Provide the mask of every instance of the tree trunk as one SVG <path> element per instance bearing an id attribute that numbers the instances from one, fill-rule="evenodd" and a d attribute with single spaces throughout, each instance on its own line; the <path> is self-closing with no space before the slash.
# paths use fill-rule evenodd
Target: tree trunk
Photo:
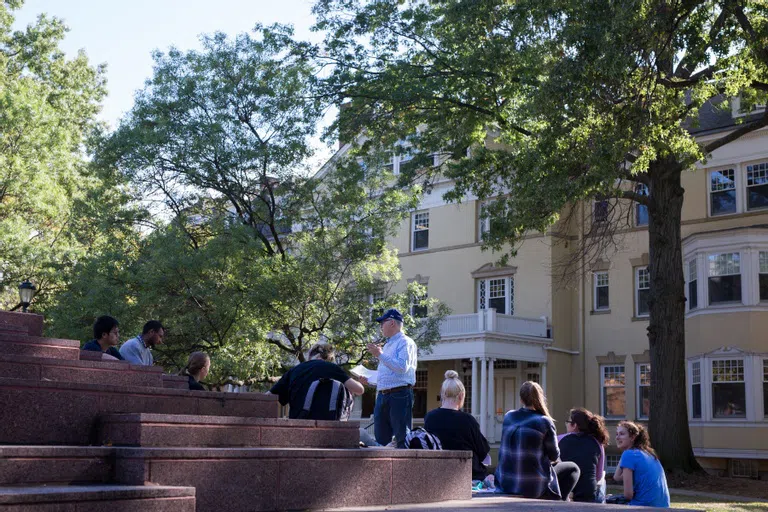
<path id="1" fill-rule="evenodd" d="M 682 255 L 681 222 L 684 191 L 681 185 L 681 166 L 675 160 L 661 160 L 652 163 L 649 169 L 649 215 L 650 297 L 649 301 L 650 319 L 648 330 L 651 365 L 649 428 L 652 444 L 657 451 L 663 465 L 668 471 L 675 470 L 690 472 L 703 470 L 693 455 L 688 422 L 686 383 L 685 334 L 685 286 Z"/>

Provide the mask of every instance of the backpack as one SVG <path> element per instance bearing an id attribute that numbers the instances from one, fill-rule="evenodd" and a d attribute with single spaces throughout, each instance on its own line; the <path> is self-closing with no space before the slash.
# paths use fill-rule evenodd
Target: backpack
<path id="1" fill-rule="evenodd" d="M 430 433 L 423 428 L 419 427 L 407 433 L 405 442 L 406 448 L 411 449 L 442 450 L 442 446 L 440 440 L 434 435 Z"/>
<path id="2" fill-rule="evenodd" d="M 304 401 L 303 407 L 297 419 L 318 419 L 316 418 L 311 418 L 311 409 L 315 393 L 320 386 L 329 387 L 331 391 L 328 409 L 331 420 L 343 421 L 347 421 L 351 414 L 354 404 L 354 400 L 351 394 L 343 384 L 336 380 L 328 378 L 320 378 L 311 383 Z"/>

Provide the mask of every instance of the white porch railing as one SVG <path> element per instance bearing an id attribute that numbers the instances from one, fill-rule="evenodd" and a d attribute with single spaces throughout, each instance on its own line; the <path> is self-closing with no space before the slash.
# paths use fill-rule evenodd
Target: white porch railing
<path id="1" fill-rule="evenodd" d="M 508 315 L 498 314 L 495 309 L 491 308 L 470 314 L 450 315 L 445 318 L 441 324 L 440 331 L 442 337 L 446 337 L 476 334 L 487 332 L 502 334 L 534 336 L 548 338 L 548 320 L 546 316 L 538 318 L 527 318 Z"/>

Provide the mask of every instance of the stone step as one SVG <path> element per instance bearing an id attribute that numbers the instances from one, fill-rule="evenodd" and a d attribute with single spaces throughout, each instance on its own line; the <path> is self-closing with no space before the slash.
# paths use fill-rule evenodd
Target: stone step
<path id="1" fill-rule="evenodd" d="M 277 419 L 279 418 L 257 418 L 210 416 L 148 414 L 105 415 L 100 421 L 100 444 L 111 445 L 154 447 L 301 447 L 324 448 L 357 448 L 359 444 L 359 422 L 351 422 Z"/>
<path id="2" fill-rule="evenodd" d="M 80 356 L 80 342 L 75 340 L 70 340 L 4 333 L 0 333 L 0 354 L 11 354 L 25 356 L 71 360 L 79 360 Z"/>
<path id="3" fill-rule="evenodd" d="M 0 375 L 7 378 L 51 381 L 76 382 L 90 384 L 118 385 L 132 387 L 163 387 L 164 382 L 162 372 L 162 368 L 133 365 L 119 361 L 102 361 L 98 352 L 91 352 L 100 357 L 96 360 L 68 360 L 17 355 L 0 353 Z"/>
<path id="4" fill-rule="evenodd" d="M 26 326 L 17 325 L 2 323 L 0 323 L 0 333 L 19 335 L 24 336 L 28 336 L 28 327 Z"/>
<path id="5" fill-rule="evenodd" d="M 23 328 L 23 331 L 30 335 L 38 336 L 42 336 L 44 319 L 42 315 L 31 313 L 25 313 L 4 311 L 0 311 L 0 324 L 3 330 L 13 330 L 13 326 Z"/>
<path id="6" fill-rule="evenodd" d="M 98 443 L 98 419 L 104 415 L 118 413 L 190 414 L 196 415 L 276 418 L 278 413 L 277 396 L 255 393 L 231 393 L 183 390 L 134 386 L 130 387 L 122 386 L 0 378 L 0 444 L 88 445 Z"/>
<path id="7" fill-rule="evenodd" d="M 59 485 L 105 483 L 112 479 L 114 464 L 114 449 L 107 447 L 34 446 L 0 446 L 0 486 L 25 485 Z"/>
<path id="8" fill-rule="evenodd" d="M 445 451 L 377 449 L 233 448 L 116 448 L 115 476 L 121 484 L 132 485 L 148 481 L 162 485 L 195 486 L 198 512 L 211 512 L 224 510 L 231 512 L 319 509 L 335 507 L 357 507 L 439 502 L 449 500 L 465 500 L 471 498 L 471 451 Z"/>
<path id="9" fill-rule="evenodd" d="M 190 487 L 100 485 L 98 486 L 60 486 L 0 487 L 0 510 L 19 512 L 102 512 L 106 511 L 115 512 L 195 512 L 195 489 Z"/>

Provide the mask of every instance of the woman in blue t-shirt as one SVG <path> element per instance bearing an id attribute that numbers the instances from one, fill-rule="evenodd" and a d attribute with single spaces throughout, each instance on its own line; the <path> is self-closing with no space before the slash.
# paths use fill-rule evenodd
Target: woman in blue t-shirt
<path id="1" fill-rule="evenodd" d="M 630 500 L 629 505 L 657 507 L 670 507 L 670 500 L 665 473 L 656 453 L 651 446 L 647 430 L 640 425 L 626 421 L 621 421 L 617 427 L 616 440 L 617 447 L 623 452 L 614 479 L 618 482 L 623 482 L 624 496 Z"/>

